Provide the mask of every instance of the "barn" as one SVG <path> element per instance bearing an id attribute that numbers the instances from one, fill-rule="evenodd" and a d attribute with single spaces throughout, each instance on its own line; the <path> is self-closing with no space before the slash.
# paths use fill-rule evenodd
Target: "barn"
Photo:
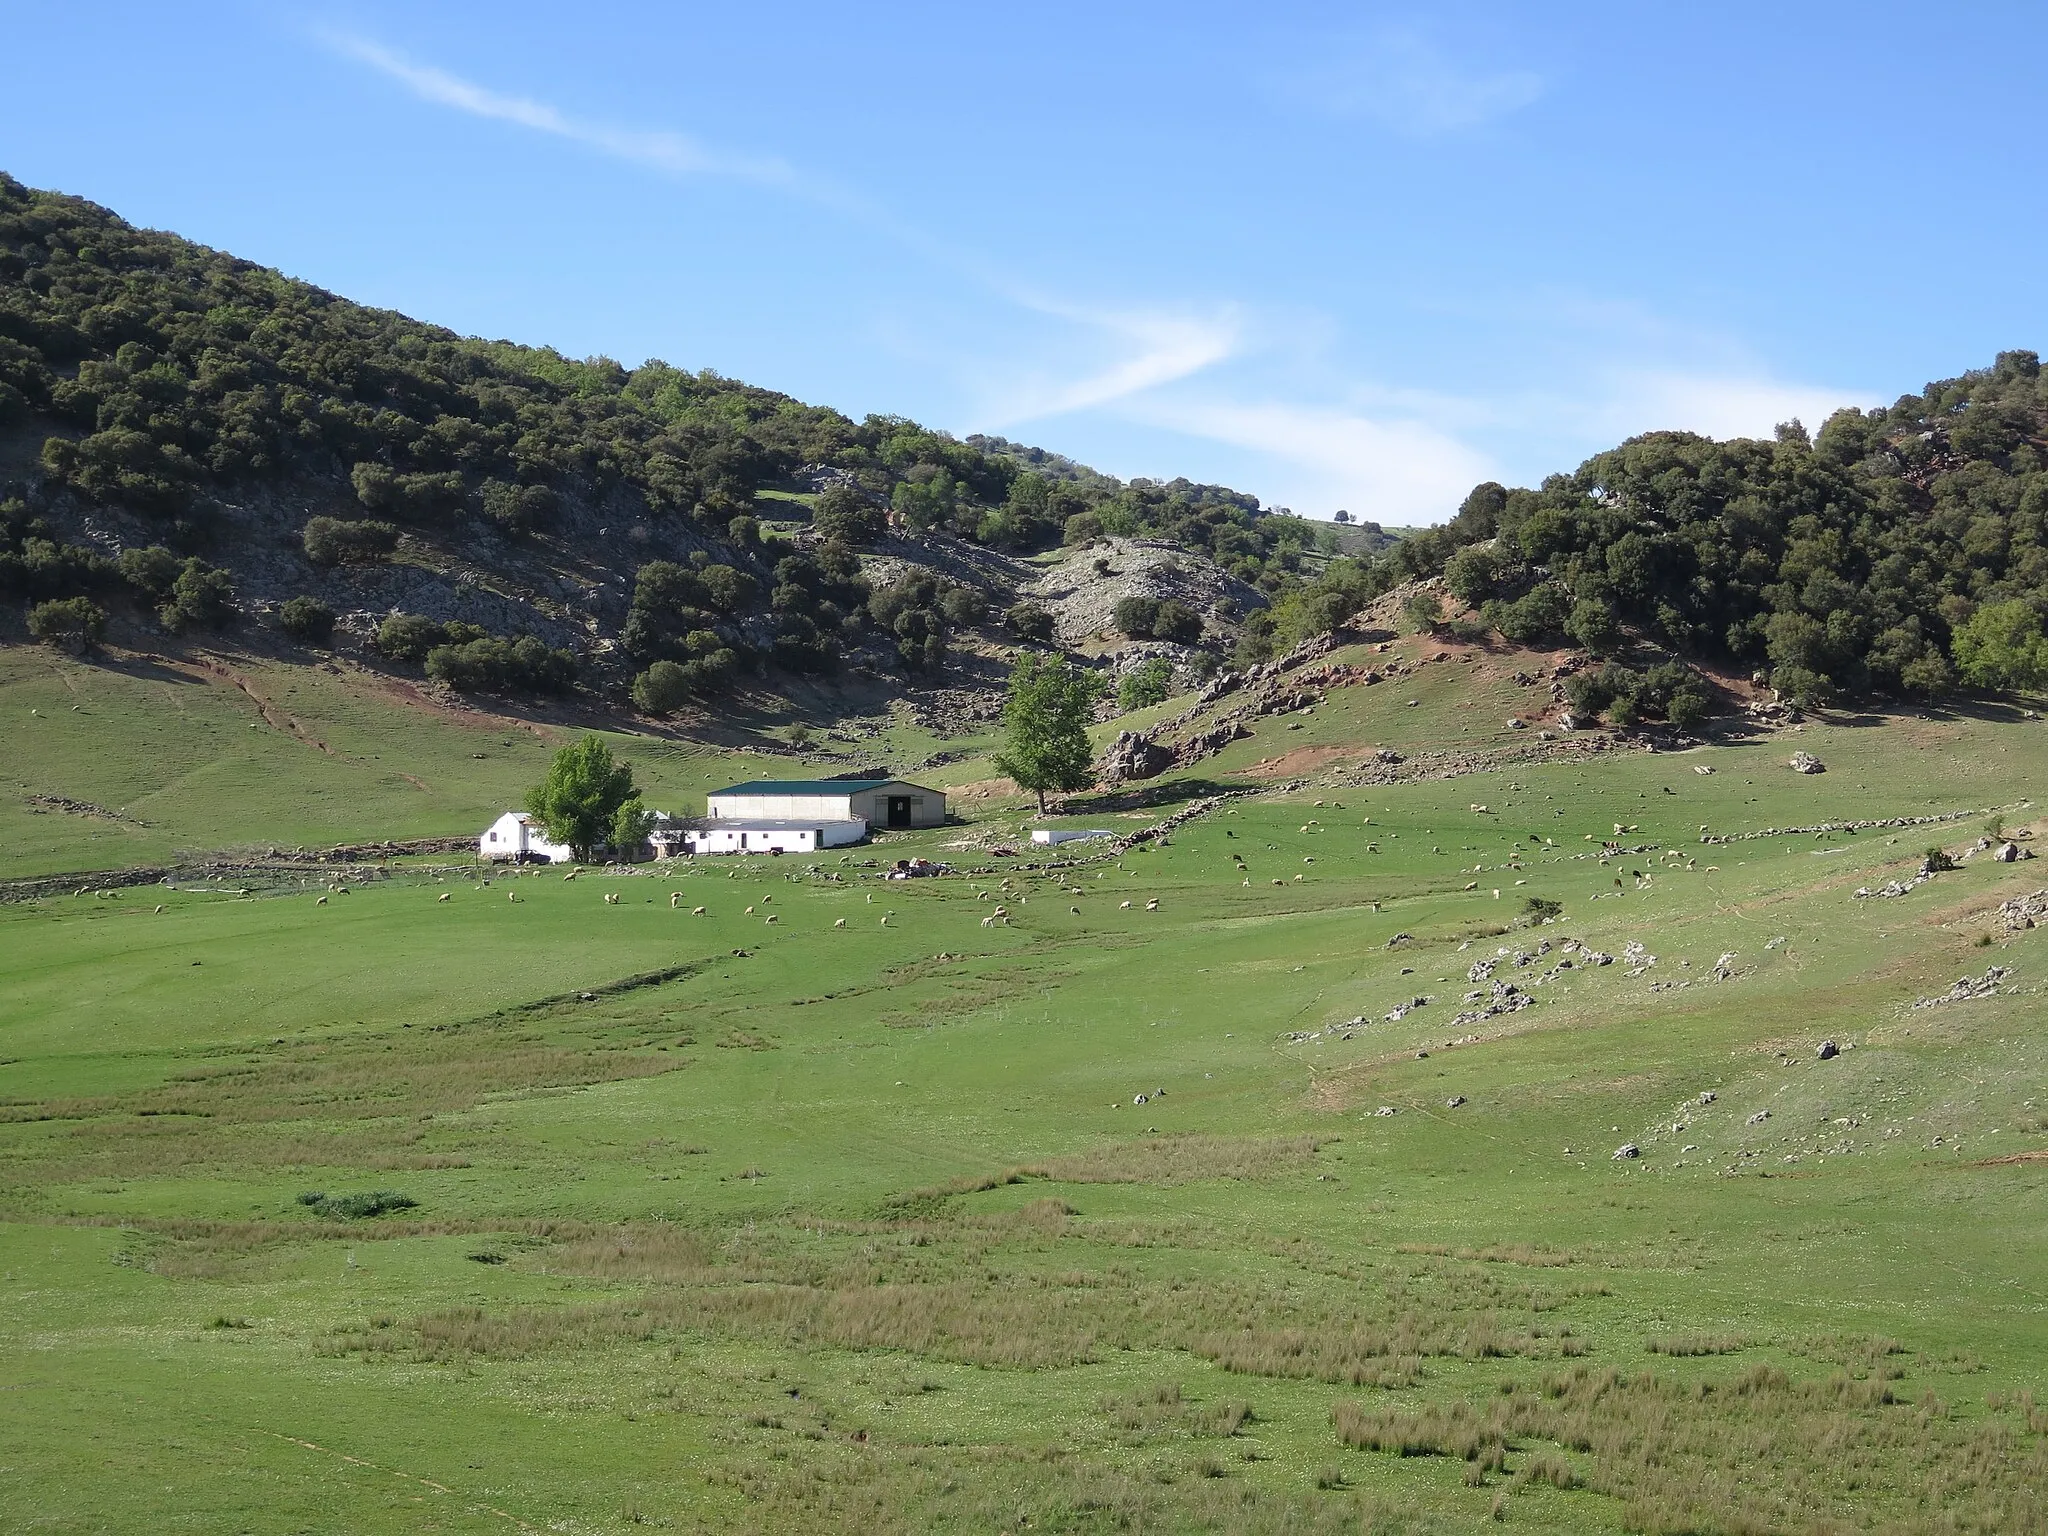
<path id="1" fill-rule="evenodd" d="M 895 779 L 828 779 L 824 780 L 751 781 L 714 792 L 708 798 L 709 820 L 863 822 L 872 829 L 922 828 L 942 825 L 946 818 L 945 795 L 940 791 Z"/>
<path id="2" fill-rule="evenodd" d="M 573 857 L 570 847 L 549 840 L 544 827 L 536 818 L 525 812 L 507 811 L 479 837 L 478 857 L 489 861 L 568 863 Z"/>

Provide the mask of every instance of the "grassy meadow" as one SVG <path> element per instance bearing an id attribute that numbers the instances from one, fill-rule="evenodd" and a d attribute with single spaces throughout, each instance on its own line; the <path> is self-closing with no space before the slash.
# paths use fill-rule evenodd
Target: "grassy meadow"
<path id="1" fill-rule="evenodd" d="M 2048 863 L 1970 860 L 1899 897 L 1856 898 L 1988 829 L 2042 832 L 2043 725 L 2011 714 L 1838 719 L 1680 754 L 1614 750 L 1401 784 L 1349 783 L 1373 748 L 1480 753 L 1526 744 L 1505 722 L 1527 693 L 1485 657 L 1332 694 L 1310 714 L 1269 721 L 1144 806 L 1076 806 L 1073 822 L 1135 830 L 1218 785 L 1241 792 L 1152 843 L 1047 869 L 953 852 L 974 873 L 883 883 L 863 861 L 1023 827 L 1024 802 L 988 793 L 959 802 L 972 824 L 834 855 L 524 875 L 405 860 L 337 889 L 318 873 L 0 904 L 0 1528 L 28 1531 L 1467 1531 L 2026 1531 L 2048 1529 L 2048 1102 L 2040 999 L 2048 936 L 2001 925 L 1999 903 L 2048 885 Z M 463 832 L 514 799 L 564 732 L 404 708 L 337 674 L 278 666 L 261 688 L 303 727 L 279 730 L 239 687 L 101 671 L 0 651 L 9 875 L 114 867 L 197 848 Z M 616 739 L 643 779 L 676 794 L 801 765 L 650 738 Z M 2011 970 L 1994 996 L 1914 1008 L 1995 964 Z M 28 792 L 99 804 L 149 826 L 31 807 Z M 1814 833 L 1821 821 L 1931 816 L 1938 825 Z M 928 777 L 972 785 L 991 771 L 971 758 Z M 1830 768 L 1807 778 L 1785 767 L 1802 745 Z"/>

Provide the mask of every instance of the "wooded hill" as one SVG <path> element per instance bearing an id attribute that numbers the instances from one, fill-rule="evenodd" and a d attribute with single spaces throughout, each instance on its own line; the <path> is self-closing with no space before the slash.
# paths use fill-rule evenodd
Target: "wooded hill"
<path id="1" fill-rule="evenodd" d="M 818 673 L 865 647 L 910 670 L 940 661 L 949 631 L 989 619 L 984 594 L 948 597 L 959 583 L 926 578 L 886 594 L 869 590 L 853 551 L 895 531 L 1018 552 L 1107 533 L 1161 538 L 1203 553 L 1267 593 L 1293 587 L 1318 530 L 1226 487 L 1119 480 L 996 438 L 962 442 L 899 417 L 850 418 L 705 371 L 565 358 L 551 350 L 469 338 L 347 300 L 165 233 L 135 229 L 102 207 L 0 178 L 0 587 L 18 601 L 128 598 L 176 628 L 229 623 L 241 592 L 315 640 L 335 607 L 399 607 L 429 583 L 343 579 L 394 563 L 451 577 L 391 653 L 417 661 L 436 648 L 471 647 L 480 666 L 444 666 L 449 681 L 550 687 L 596 656 L 623 650 L 636 671 L 664 661 L 683 668 L 684 691 L 711 692 L 747 663 Z M 766 510 L 810 520 L 814 536 L 798 542 L 762 536 Z M 546 643 L 522 665 L 508 650 L 515 630 Z M 89 623 L 78 606 L 42 626 Z"/>
<path id="2" fill-rule="evenodd" d="M 1792 698 L 2048 684 L 2048 394 L 2035 353 L 2018 351 L 1875 412 L 1839 411 L 1814 437 L 1792 422 L 1768 442 L 1653 432 L 1527 490 L 1479 485 L 1445 526 L 1387 545 L 1312 525 L 1221 486 L 1115 480 L 1055 455 L 995 438 L 955 439 L 898 417 L 851 418 L 716 375 L 474 339 L 350 301 L 165 233 L 137 230 L 103 208 L 0 177 L 0 591 L 39 637 L 89 644 L 107 617 L 204 631 L 256 612 L 299 640 L 323 643 L 336 621 L 372 631 L 383 655 L 460 687 L 515 692 L 593 686 L 660 713 L 714 698 L 746 676 L 831 673 L 850 654 L 902 675 L 934 673 L 958 634 L 1006 619 L 1011 639 L 1051 643 L 1050 624 L 963 567 L 896 563 L 878 590 L 860 552 L 901 538 L 1014 553 L 1122 534 L 1168 541 L 1216 562 L 1273 604 L 1191 638 L 1242 663 L 1334 626 L 1402 582 L 1435 577 L 1510 642 L 1573 642 L 1608 656 L 1646 638 L 1685 656 L 1758 670 Z M 1654 715 L 1676 688 L 1615 665 L 1587 698 Z M 788 538 L 762 528 L 775 510 L 795 521 Z"/>
<path id="3" fill-rule="evenodd" d="M 1283 635 L 1312 634 L 1404 578 L 1435 577 L 1509 641 L 1574 641 L 1600 656 L 1644 636 L 1689 657 L 1728 662 L 1765 674 L 1781 693 L 1805 703 L 1872 691 L 1933 696 L 1956 688 L 2048 687 L 2048 382 L 2033 351 L 2008 351 L 1984 368 L 1904 396 L 1888 409 L 1837 411 L 1813 437 L 1796 421 L 1780 425 L 1773 441 L 1712 439 L 1664 431 L 1637 437 L 1531 489 L 1479 485 L 1448 524 L 1404 540 L 1373 566 L 1339 563 L 1322 581 L 1284 598 L 1277 618 Z"/>

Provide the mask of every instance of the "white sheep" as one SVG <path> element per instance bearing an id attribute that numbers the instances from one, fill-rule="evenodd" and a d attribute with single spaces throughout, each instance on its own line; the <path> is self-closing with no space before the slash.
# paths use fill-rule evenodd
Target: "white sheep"
<path id="1" fill-rule="evenodd" d="M 693 908 L 692 915 L 706 915 L 707 910 L 705 906 L 700 905 Z"/>
<path id="2" fill-rule="evenodd" d="M 842 918 L 834 921 L 834 929 L 844 930 L 846 926 L 846 920 Z"/>
<path id="3" fill-rule="evenodd" d="M 437 901 L 443 903 L 448 902 L 451 898 L 451 893 L 444 892 L 437 897 Z"/>
<path id="4" fill-rule="evenodd" d="M 316 906 L 324 906 L 328 904 L 328 898 L 323 896 L 316 899 Z M 160 906 L 157 910 L 161 911 Z"/>

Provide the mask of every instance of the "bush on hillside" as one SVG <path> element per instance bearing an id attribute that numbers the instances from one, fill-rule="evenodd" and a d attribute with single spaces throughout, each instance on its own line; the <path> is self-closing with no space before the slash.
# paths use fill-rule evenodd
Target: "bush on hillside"
<path id="1" fill-rule="evenodd" d="M 278 611 L 279 627 L 292 638 L 309 645 L 324 647 L 330 642 L 336 621 L 336 614 L 330 606 L 316 598 L 303 595 L 287 600 Z"/>
<path id="2" fill-rule="evenodd" d="M 423 665 L 429 653 L 437 647 L 462 645 L 488 638 L 488 632 L 479 626 L 459 621 L 438 621 L 421 615 L 394 613 L 381 622 L 374 642 L 380 653 L 392 660 L 412 665 Z"/>
<path id="3" fill-rule="evenodd" d="M 1172 667 L 1163 657 L 1152 657 L 1142 662 L 1125 674 L 1118 684 L 1117 700 L 1120 711 L 1128 712 L 1162 703 L 1170 696 L 1173 678 Z"/>
<path id="4" fill-rule="evenodd" d="M 1011 606 L 1004 614 L 1004 627 L 1019 643 L 1049 645 L 1053 643 L 1056 632 L 1055 617 L 1047 610 L 1031 602 L 1020 602 Z"/>
<path id="5" fill-rule="evenodd" d="M 318 516 L 308 520 L 302 535 L 303 547 L 309 559 L 321 566 L 377 564 L 383 562 L 397 547 L 400 530 L 392 523 L 369 519 L 354 521 Z"/>
<path id="6" fill-rule="evenodd" d="M 158 610 L 160 620 L 173 631 L 182 632 L 199 629 L 220 629 L 232 624 L 239 616 L 230 573 L 194 557 L 186 560 L 171 587 L 167 600 Z"/>
<path id="7" fill-rule="evenodd" d="M 432 647 L 425 656 L 425 671 L 429 677 L 462 692 L 488 692 L 508 694 L 541 694 L 565 692 L 576 677 L 576 658 L 567 650 L 552 650 L 530 635 L 512 640 L 487 637 Z"/>
<path id="8" fill-rule="evenodd" d="M 97 645 L 103 634 L 107 618 L 105 610 L 89 599 L 81 596 L 47 601 L 35 605 L 28 612 L 27 623 L 30 634 L 43 643 L 67 648 L 82 654 Z"/>

